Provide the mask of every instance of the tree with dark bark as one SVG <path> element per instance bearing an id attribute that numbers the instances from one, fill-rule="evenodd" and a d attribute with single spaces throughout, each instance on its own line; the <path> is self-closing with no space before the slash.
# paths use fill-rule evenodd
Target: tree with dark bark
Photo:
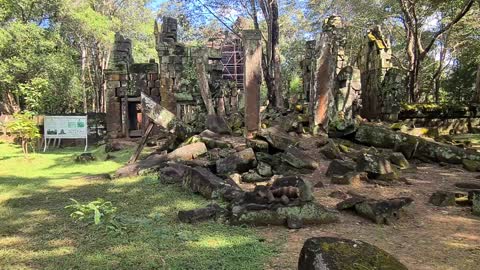
<path id="1" fill-rule="evenodd" d="M 419 1 L 417 0 L 399 0 L 399 1 L 403 15 L 403 23 L 406 34 L 406 53 L 408 61 L 408 72 L 407 85 L 409 100 L 411 102 L 416 102 L 419 89 L 419 78 L 423 62 L 437 41 L 444 33 L 448 31 L 466 15 L 472 7 L 475 1 L 476 0 L 465 0 L 462 5 L 459 12 L 455 15 L 451 21 L 445 24 L 428 39 L 426 43 L 423 41 L 422 24 L 419 19 L 418 12 L 419 7 L 417 5 Z"/>

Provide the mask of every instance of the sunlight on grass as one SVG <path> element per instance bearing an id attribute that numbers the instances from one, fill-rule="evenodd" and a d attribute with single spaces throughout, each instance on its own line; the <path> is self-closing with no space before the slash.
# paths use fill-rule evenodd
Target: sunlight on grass
<path id="1" fill-rule="evenodd" d="M 28 159 L 24 158 L 19 148 L 10 144 L 2 143 L 0 147 L 0 269 L 201 269 L 263 269 L 265 264 L 274 253 L 273 244 L 260 241 L 255 230 L 249 228 L 235 227 L 209 222 L 197 224 L 182 224 L 177 221 L 177 212 L 205 206 L 211 202 L 176 185 L 161 185 L 156 176 L 127 178 L 110 180 L 85 180 L 83 176 L 95 174 L 112 173 L 128 160 L 132 150 L 112 153 L 115 157 L 111 160 L 105 161 L 104 146 L 91 150 L 97 160 L 87 164 L 78 164 L 74 162 L 75 156 L 82 152 L 77 148 L 57 150 L 52 152 L 32 154 Z M 70 203 L 70 197 L 82 203 L 87 203 L 101 197 L 110 202 L 118 209 L 117 216 L 126 229 L 120 234 L 110 234 L 98 227 L 81 222 L 73 221 L 64 207 Z"/>

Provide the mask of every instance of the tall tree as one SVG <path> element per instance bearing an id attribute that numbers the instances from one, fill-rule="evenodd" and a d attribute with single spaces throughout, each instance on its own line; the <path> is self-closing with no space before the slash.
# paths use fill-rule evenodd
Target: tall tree
<path id="1" fill-rule="evenodd" d="M 435 44 L 435 43 L 444 33 L 448 31 L 465 16 L 472 7 L 474 3 L 474 0 L 465 0 L 458 11 L 449 22 L 444 24 L 425 41 L 423 39 L 423 33 L 422 22 L 418 14 L 420 13 L 419 0 L 399 0 L 400 5 L 403 15 L 403 24 L 405 29 L 407 44 L 406 49 L 406 53 L 408 61 L 408 74 L 407 85 L 409 100 L 411 102 L 416 102 L 419 89 L 419 77 L 423 62 Z"/>

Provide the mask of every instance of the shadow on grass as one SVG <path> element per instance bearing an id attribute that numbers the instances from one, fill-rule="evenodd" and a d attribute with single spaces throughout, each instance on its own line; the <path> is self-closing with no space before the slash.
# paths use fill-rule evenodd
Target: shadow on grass
<path id="1" fill-rule="evenodd" d="M 177 223 L 176 211 L 200 207 L 209 203 L 200 197 L 184 191 L 180 187 L 160 185 L 154 177 L 108 181 L 84 181 L 83 185 L 72 187 L 43 187 L 37 191 L 14 198 L 9 199 L 0 205 L 0 244 L 11 245 L 7 252 L 0 250 L 0 269 L 25 265 L 43 269 L 263 269 L 265 261 L 272 253 L 271 246 L 259 239 L 251 229 L 239 227 L 231 227 L 211 222 L 194 225 Z M 118 209 L 118 216 L 125 224 L 127 228 L 122 235 L 109 234 L 95 227 L 73 222 L 64 207 L 70 203 L 69 198 L 74 198 L 83 203 L 91 201 L 98 197 L 111 201 Z M 38 178 L 36 184 L 42 186 L 46 180 Z"/>

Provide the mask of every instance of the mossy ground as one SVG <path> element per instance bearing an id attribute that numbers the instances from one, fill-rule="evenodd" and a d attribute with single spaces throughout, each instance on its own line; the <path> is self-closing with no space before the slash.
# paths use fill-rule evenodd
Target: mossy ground
<path id="1" fill-rule="evenodd" d="M 89 174 L 112 173 L 126 161 L 130 155 L 130 151 L 116 152 L 114 160 L 104 161 L 106 155 L 101 147 L 93 151 L 98 160 L 88 164 L 76 164 L 73 157 L 82 151 L 78 149 L 67 149 L 45 153 L 33 154 L 25 160 L 18 147 L 5 143 L 0 143 L 0 269 L 262 269 L 274 252 L 273 245 L 266 242 L 253 229 L 223 225 L 210 222 L 196 225 L 180 224 L 176 219 L 177 210 L 186 210 L 203 206 L 210 203 L 199 196 L 191 194 L 176 186 L 161 185 L 156 177 L 141 177 L 102 181 L 85 180 L 81 177 Z M 111 201 L 118 210 L 118 216 L 126 226 L 125 232 L 119 235 L 106 233 L 93 226 L 74 222 L 63 207 L 70 203 L 69 198 L 74 198 L 83 203 L 94 200 L 99 197 Z"/>

